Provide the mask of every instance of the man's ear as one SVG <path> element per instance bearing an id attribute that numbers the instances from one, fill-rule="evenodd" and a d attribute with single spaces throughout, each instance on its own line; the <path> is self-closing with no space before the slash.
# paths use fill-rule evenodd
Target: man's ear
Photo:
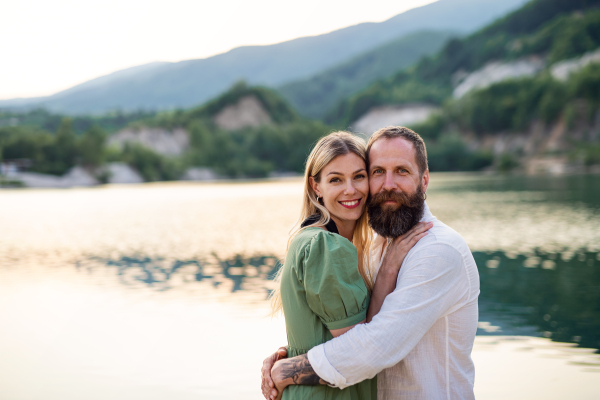
<path id="1" fill-rule="evenodd" d="M 426 192 L 428 187 L 429 181 L 429 171 L 428 169 L 423 173 L 422 180 L 421 184 L 422 182 L 423 191 Z"/>
<path id="2" fill-rule="evenodd" d="M 315 181 L 313 177 L 309 177 L 309 181 L 310 185 L 313 190 L 317 195 L 317 196 L 322 197 L 319 190 L 319 184 Z"/>

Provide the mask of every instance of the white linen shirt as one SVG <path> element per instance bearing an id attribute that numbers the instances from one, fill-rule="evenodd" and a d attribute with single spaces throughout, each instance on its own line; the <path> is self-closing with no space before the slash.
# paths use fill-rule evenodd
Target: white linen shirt
<path id="1" fill-rule="evenodd" d="M 373 377 L 378 374 L 378 400 L 409 399 L 427 400 L 444 399 L 474 399 L 474 367 L 471 356 L 478 320 L 479 275 L 472 255 L 464 239 L 455 231 L 435 218 L 426 205 L 422 221 L 433 221 L 434 225 L 425 236 L 409 251 L 400 269 L 395 290 L 387 296 L 380 311 L 370 323 L 358 325 L 346 333 L 308 351 L 309 361 L 318 376 L 340 389 Z M 376 261 L 377 271 L 381 263 L 382 247 L 386 239 L 376 237 L 371 253 L 371 262 Z"/>

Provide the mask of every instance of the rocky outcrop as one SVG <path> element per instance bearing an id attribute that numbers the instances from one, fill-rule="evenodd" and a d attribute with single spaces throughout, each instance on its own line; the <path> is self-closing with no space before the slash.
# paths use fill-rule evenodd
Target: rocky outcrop
<path id="1" fill-rule="evenodd" d="M 540 121 L 535 121 L 527 131 L 498 133 L 479 136 L 472 134 L 465 134 L 464 138 L 472 150 L 487 150 L 492 152 L 497 160 L 505 153 L 518 160 L 524 171 L 528 173 L 546 173 L 555 174 L 584 171 L 585 167 L 579 161 L 570 159 L 566 156 L 576 148 L 574 144 L 597 140 L 600 129 L 598 122 L 591 125 L 584 123 L 571 127 L 567 126 L 564 118 L 560 118 L 556 123 L 548 125 Z"/>
<path id="2" fill-rule="evenodd" d="M 483 89 L 493 84 L 504 80 L 535 75 L 544 68 L 545 64 L 542 58 L 534 56 L 510 62 L 500 62 L 496 61 L 488 63 L 482 68 L 470 73 L 465 73 L 464 71 L 458 72 L 453 76 L 453 80 L 455 87 L 453 94 L 453 98 L 460 98 L 470 91 L 476 89 Z"/>
<path id="3" fill-rule="evenodd" d="M 18 172 L 7 176 L 12 180 L 20 181 L 25 187 L 40 188 L 59 188 L 82 187 L 87 187 L 97 185 L 99 182 L 92 174 L 82 167 L 78 166 L 74 167 L 63 176 L 58 176 L 29 172 Z"/>
<path id="4" fill-rule="evenodd" d="M 254 96 L 246 96 L 239 99 L 237 103 L 225 107 L 214 116 L 213 120 L 218 127 L 225 130 L 235 130 L 248 127 L 255 127 L 272 123 L 270 115 L 264 108 L 261 102 Z"/>
<path id="5" fill-rule="evenodd" d="M 120 148 L 127 142 L 140 144 L 162 155 L 172 156 L 181 155 L 185 150 L 189 144 L 189 135 L 184 129 L 178 128 L 171 131 L 161 128 L 141 127 L 143 128 L 127 128 L 120 131 L 110 137 L 108 141 L 108 145 L 113 145 Z"/>
<path id="6" fill-rule="evenodd" d="M 600 63 L 600 49 L 587 53 L 580 57 L 559 62 L 553 65 L 550 69 L 552 76 L 556 79 L 564 81 L 568 79 L 571 74 L 580 70 L 589 64 L 594 63 Z"/>
<path id="7" fill-rule="evenodd" d="M 424 121 L 434 112 L 439 109 L 433 105 L 414 103 L 413 104 L 393 105 L 378 107 L 373 108 L 352 124 L 352 130 L 358 132 L 370 135 L 379 129 L 388 126 L 404 126 L 419 123 Z"/>
<path id="8" fill-rule="evenodd" d="M 187 181 L 212 181 L 218 179 L 217 175 L 212 169 L 208 168 L 196 167 L 192 167 L 185 172 L 180 179 Z"/>
<path id="9" fill-rule="evenodd" d="M 108 177 L 107 183 L 112 184 L 130 184 L 143 183 L 144 180 L 137 171 L 128 165 L 124 163 L 116 163 L 110 163 L 103 169 L 102 173 L 106 173 Z"/>

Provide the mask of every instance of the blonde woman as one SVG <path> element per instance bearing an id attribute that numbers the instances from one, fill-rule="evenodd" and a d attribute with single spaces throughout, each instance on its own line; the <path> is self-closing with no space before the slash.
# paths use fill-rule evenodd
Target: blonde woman
<path id="1" fill-rule="evenodd" d="M 284 311 L 288 339 L 287 356 L 292 357 L 304 354 L 313 347 L 341 335 L 356 325 L 370 320 L 379 310 L 387 293 L 378 293 L 368 262 L 371 234 L 365 209 L 369 194 L 369 188 L 366 158 L 366 146 L 363 140 L 346 132 L 336 132 L 320 139 L 308 157 L 305 174 L 305 185 L 300 228 L 291 235 L 285 260 L 278 279 L 281 287 L 272 294 L 273 312 Z M 314 382 L 294 381 L 295 385 L 277 388 L 283 399 L 295 400 L 304 399 L 345 399 L 375 400 L 377 396 L 376 377 L 341 390 Z M 387 251 L 395 257 L 394 265 L 400 266 L 405 256 L 418 240 L 425 235 L 428 228 L 425 224 L 418 224 L 404 236 L 409 239 L 393 241 L 394 251 Z M 263 393 L 267 394 L 271 389 L 263 386 Z"/>

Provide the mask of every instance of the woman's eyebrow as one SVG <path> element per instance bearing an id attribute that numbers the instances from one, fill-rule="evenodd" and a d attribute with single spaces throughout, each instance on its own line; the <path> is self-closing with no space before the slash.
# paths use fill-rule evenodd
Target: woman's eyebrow
<path id="1" fill-rule="evenodd" d="M 334 174 L 338 175 L 342 175 L 344 174 L 339 172 L 333 171 L 329 173 L 328 172 L 327 176 Z M 366 169 L 365 168 L 361 168 L 357 170 L 352 173 L 353 174 L 355 174 L 362 171 L 366 171 Z"/>

